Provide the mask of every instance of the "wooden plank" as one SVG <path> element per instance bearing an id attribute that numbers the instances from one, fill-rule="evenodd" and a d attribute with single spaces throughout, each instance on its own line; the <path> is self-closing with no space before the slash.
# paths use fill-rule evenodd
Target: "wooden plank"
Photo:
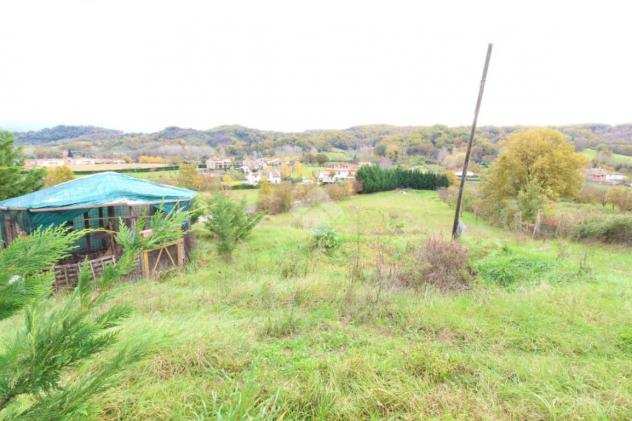
<path id="1" fill-rule="evenodd" d="M 142 254 L 142 267 L 143 277 L 149 278 L 150 277 L 149 268 L 149 252 L 145 250 Z"/>
<path id="2" fill-rule="evenodd" d="M 182 237 L 177 243 L 177 255 L 178 265 L 180 266 L 184 265 L 185 259 L 185 253 L 184 240 Z"/>

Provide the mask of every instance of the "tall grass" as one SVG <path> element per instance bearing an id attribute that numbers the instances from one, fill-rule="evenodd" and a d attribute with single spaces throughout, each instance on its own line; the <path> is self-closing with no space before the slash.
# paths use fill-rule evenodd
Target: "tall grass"
<path id="1" fill-rule="evenodd" d="M 303 220 L 315 220 L 334 228 L 343 241 L 336 253 L 329 255 L 308 248 L 313 225 L 292 224 L 299 216 L 295 212 L 266 217 L 247 243 L 236 250 L 232 263 L 225 262 L 215 251 L 212 243 L 201 238 L 191 269 L 161 282 L 145 281 L 120 286 L 117 300 L 134 305 L 137 314 L 123 326 L 125 333 L 161 334 L 168 338 L 148 361 L 127 373 L 124 382 L 95 403 L 102 419 L 167 419 L 242 418 L 333 419 L 401 418 L 626 419 L 632 411 L 632 308 L 632 256 L 626 250 L 600 245 L 534 240 L 487 226 L 466 214 L 464 218 L 468 229 L 463 239 L 480 274 L 470 289 L 456 293 L 440 293 L 425 289 L 378 289 L 372 276 L 355 276 L 349 281 L 349 267 L 358 255 L 360 271 L 373 266 L 381 243 L 388 258 L 401 259 L 433 233 L 449 232 L 452 212 L 431 192 L 391 192 L 353 197 L 346 201 L 296 210 Z M 291 260 L 305 262 L 308 269 L 283 272 Z M 580 269 L 591 266 L 590 276 Z"/>

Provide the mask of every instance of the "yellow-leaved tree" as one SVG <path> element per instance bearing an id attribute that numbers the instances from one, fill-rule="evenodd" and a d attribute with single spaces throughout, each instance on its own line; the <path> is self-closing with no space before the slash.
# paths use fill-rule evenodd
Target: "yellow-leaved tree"
<path id="1" fill-rule="evenodd" d="M 551 129 L 538 128 L 525 130 L 511 134 L 501 144 L 501 153 L 491 167 L 483 184 L 483 189 L 486 194 L 497 199 L 514 198 L 527 190 L 529 186 L 536 185 L 547 199 L 555 200 L 561 197 L 575 197 L 579 192 L 583 184 L 583 175 L 582 171 L 587 162 L 586 158 L 580 154 L 576 153 L 574 147 L 561 132 Z"/>
<path id="2" fill-rule="evenodd" d="M 71 168 L 65 164 L 61 166 L 54 167 L 46 169 L 46 175 L 44 179 L 44 185 L 48 187 L 49 186 L 53 186 L 59 184 L 63 182 L 69 181 L 74 179 L 74 174 Z"/>

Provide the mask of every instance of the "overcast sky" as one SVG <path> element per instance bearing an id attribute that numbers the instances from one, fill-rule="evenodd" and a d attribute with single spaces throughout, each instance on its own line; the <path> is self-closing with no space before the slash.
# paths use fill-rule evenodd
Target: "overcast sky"
<path id="1" fill-rule="evenodd" d="M 87 124 L 132 131 L 153 131 L 172 125 L 204 129 L 228 123 L 284 131 L 383 123 L 399 125 L 468 125 L 471 121 L 487 42 L 495 43 L 480 119 L 480 124 L 509 125 L 541 125 L 598 122 L 614 124 L 632 123 L 632 1 L 343 1 L 259 1 L 22 0 L 0 2 L 0 126 L 14 129 L 37 128 L 59 124 Z"/>

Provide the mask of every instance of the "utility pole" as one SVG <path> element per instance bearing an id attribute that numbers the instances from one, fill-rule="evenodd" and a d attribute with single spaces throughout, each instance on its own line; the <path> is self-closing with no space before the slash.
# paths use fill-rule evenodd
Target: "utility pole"
<path id="1" fill-rule="evenodd" d="M 477 121 L 481 104 L 492 50 L 492 45 L 490 42 L 488 45 L 484 67 L 479 89 L 478 98 L 476 103 L 475 112 L 470 134 L 465 158 L 461 178 L 457 201 L 456 205 L 454 221 L 452 231 L 452 238 L 456 239 L 460 236 L 459 222 L 460 224 L 461 205 L 464 186 L 466 180 L 467 172 L 471 151 L 473 141 L 477 124 Z"/>

